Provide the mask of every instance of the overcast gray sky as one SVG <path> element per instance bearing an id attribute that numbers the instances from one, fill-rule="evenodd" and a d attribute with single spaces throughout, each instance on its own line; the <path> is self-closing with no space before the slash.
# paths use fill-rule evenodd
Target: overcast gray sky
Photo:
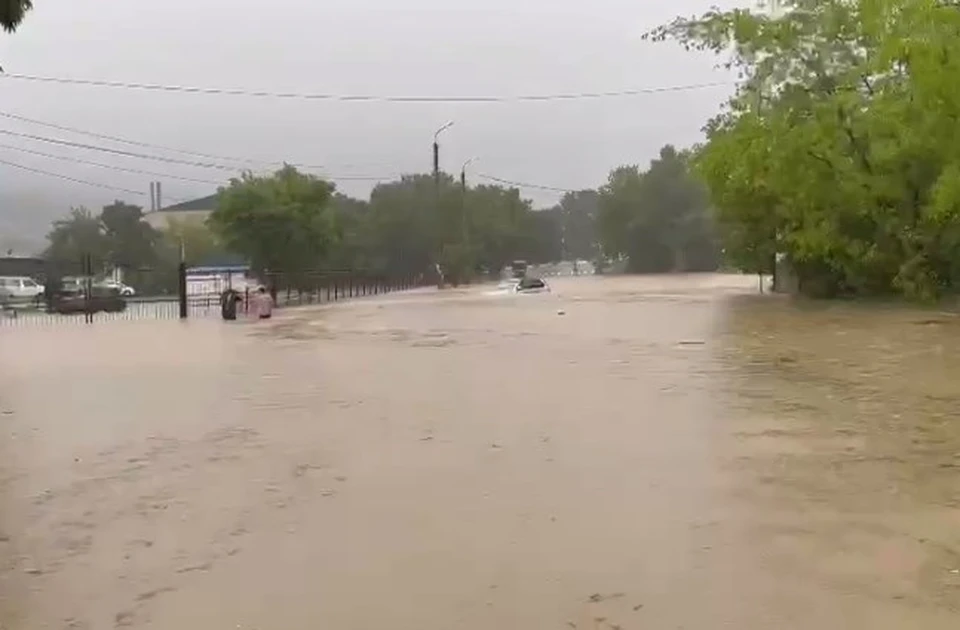
<path id="1" fill-rule="evenodd" d="M 18 33 L 0 36 L 0 61 L 7 73 L 259 90 L 371 95 L 507 96 L 525 94 L 609 91 L 731 80 L 711 58 L 641 41 L 642 32 L 679 14 L 699 13 L 711 7 L 709 0 L 486 0 L 482 3 L 445 0 L 40 0 Z M 468 157 L 480 158 L 472 170 L 512 180 L 569 188 L 597 187 L 615 165 L 647 162 L 665 142 L 687 145 L 701 138 L 700 128 L 733 89 L 728 87 L 595 100 L 480 104 L 324 102 L 155 92 L 0 80 L 0 111 L 143 141 L 228 156 L 324 165 L 329 175 L 386 177 L 429 170 L 432 132 L 449 119 L 457 123 L 442 138 L 442 166 L 454 173 Z M 0 163 L 0 230 L 23 229 L 32 232 L 73 205 L 99 206 L 117 197 L 149 205 L 148 197 L 93 188 L 24 172 Z M 220 181 L 224 172 L 127 158 L 0 135 L 0 144 L 169 174 Z M 0 149 L 1 160 L 146 193 L 152 178 Z M 0 129 L 157 154 L 163 152 L 126 146 L 0 118 Z M 215 186 L 162 178 L 167 202 L 212 193 Z M 344 192 L 365 197 L 372 182 L 338 182 Z M 552 203 L 557 195 L 527 188 L 523 192 L 540 206 Z"/>

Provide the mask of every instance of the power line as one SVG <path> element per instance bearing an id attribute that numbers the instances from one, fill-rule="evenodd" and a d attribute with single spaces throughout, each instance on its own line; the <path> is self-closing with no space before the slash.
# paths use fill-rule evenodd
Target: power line
<path id="1" fill-rule="evenodd" d="M 62 146 L 107 153 L 126 157 L 156 161 L 165 163 L 183 165 L 238 173 L 238 167 L 210 162 L 195 161 L 141 153 L 48 137 L 8 130 L 0 129 L 0 134 Z M 321 173 L 322 178 L 332 181 L 385 181 L 394 177 L 356 175 L 335 176 Z"/>
<path id="2" fill-rule="evenodd" d="M 52 172 L 34 168 L 0 159 L 0 164 L 30 172 L 56 178 L 75 183 L 137 195 L 146 195 L 145 192 L 110 185 L 76 178 Z"/>
<path id="3" fill-rule="evenodd" d="M 156 156 L 99 146 L 36 135 L 0 129 L 0 134 L 8 135 L 57 145 L 109 153 L 129 157 L 152 160 L 174 164 L 179 164 L 214 169 L 236 171 L 236 167 L 227 166 L 210 162 L 198 162 L 160 156 Z"/>
<path id="4" fill-rule="evenodd" d="M 235 161 L 250 164 L 266 164 L 274 162 L 261 161 L 197 152 L 160 145 L 151 144 L 111 135 L 98 133 L 64 125 L 43 121 L 12 113 L 0 111 L 0 117 L 78 134 L 98 139 L 167 151 L 211 159 L 220 160 Z"/>
<path id="5" fill-rule="evenodd" d="M 145 142 L 117 136 L 95 132 L 32 118 L 13 113 L 0 111 L 0 117 L 86 136 L 98 139 L 176 153 L 209 159 L 231 161 L 251 165 L 282 165 L 284 161 L 268 160 L 259 160 L 206 153 Z M 323 165 L 297 164 L 300 168 L 322 170 L 327 167 Z M 344 168 L 356 166 L 352 164 L 342 164 Z"/>
<path id="6" fill-rule="evenodd" d="M 554 192 L 573 193 L 578 191 L 576 190 L 551 186 L 515 181 L 509 180 L 485 174 L 477 174 L 477 177 L 505 185 L 521 188 L 535 189 Z"/>
<path id="7" fill-rule="evenodd" d="M 89 79 L 45 76 L 11 73 L 3 73 L 0 78 L 41 83 L 74 85 L 152 91 L 281 99 L 350 102 L 433 103 L 491 103 L 590 100 L 629 97 L 649 94 L 688 91 L 735 85 L 735 82 L 714 82 L 609 91 L 556 93 L 550 94 L 530 94 L 510 96 L 442 96 L 354 95 L 329 93 L 283 92 L 234 88 L 219 88 Z"/>
<path id="8" fill-rule="evenodd" d="M 174 179 L 196 183 L 207 184 L 218 186 L 222 185 L 224 182 L 194 178 L 189 177 L 123 167 L 86 160 L 69 156 L 57 155 L 15 146 L 0 143 L 0 149 L 6 149 L 39 156 L 46 158 L 93 166 L 118 171 L 164 178 Z"/>

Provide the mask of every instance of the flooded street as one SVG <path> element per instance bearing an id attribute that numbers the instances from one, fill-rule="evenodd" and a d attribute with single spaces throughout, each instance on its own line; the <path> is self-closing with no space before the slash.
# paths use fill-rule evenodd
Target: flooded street
<path id="1" fill-rule="evenodd" d="M 842 629 L 956 629 L 960 619 L 960 318 L 934 311 L 835 304 L 799 305 L 781 297 L 756 296 L 756 277 L 702 276 L 553 279 L 551 296 L 489 295 L 489 288 L 414 292 L 282 313 L 269 324 L 226 324 L 217 320 L 108 322 L 92 326 L 0 328 L 0 626 L 3 630 L 140 628 L 189 630 L 428 629 Z"/>

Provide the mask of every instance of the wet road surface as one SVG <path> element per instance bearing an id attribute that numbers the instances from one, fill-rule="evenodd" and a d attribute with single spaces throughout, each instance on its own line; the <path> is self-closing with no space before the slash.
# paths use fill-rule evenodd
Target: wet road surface
<path id="1" fill-rule="evenodd" d="M 805 305 L 755 294 L 755 278 L 705 276 L 555 279 L 553 296 L 491 296 L 483 291 L 417 292 L 281 314 L 271 323 L 227 325 L 216 320 L 106 322 L 92 326 L 0 329 L 0 627 L 13 630 L 129 628 L 226 629 L 623 628 L 955 629 L 960 618 L 960 318 L 934 311 L 842 305 Z"/>

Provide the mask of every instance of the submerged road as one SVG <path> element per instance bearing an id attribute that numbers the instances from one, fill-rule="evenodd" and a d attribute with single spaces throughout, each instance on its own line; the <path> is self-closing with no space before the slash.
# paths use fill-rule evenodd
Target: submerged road
<path id="1" fill-rule="evenodd" d="M 702 276 L 555 279 L 553 295 L 505 296 L 483 289 L 413 292 L 282 313 L 270 323 L 140 321 L 0 329 L 0 626 L 6 630 L 141 628 L 146 629 L 421 630 L 430 628 L 685 629 L 956 629 L 960 621 L 960 321 L 947 314 L 838 305 L 799 306 L 781 298 L 757 296 L 754 277 Z"/>

